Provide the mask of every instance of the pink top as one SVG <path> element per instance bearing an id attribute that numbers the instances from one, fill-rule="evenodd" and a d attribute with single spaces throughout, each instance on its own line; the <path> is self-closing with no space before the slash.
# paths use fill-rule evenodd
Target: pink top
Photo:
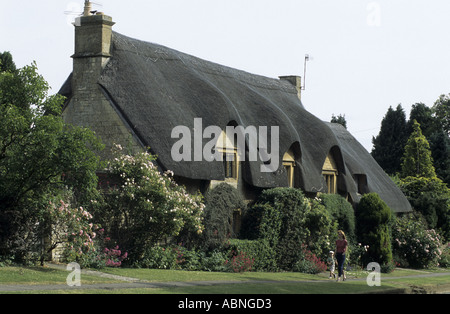
<path id="1" fill-rule="evenodd" d="M 337 240 L 336 243 L 336 253 L 345 253 L 347 248 L 348 243 L 347 240 Z"/>

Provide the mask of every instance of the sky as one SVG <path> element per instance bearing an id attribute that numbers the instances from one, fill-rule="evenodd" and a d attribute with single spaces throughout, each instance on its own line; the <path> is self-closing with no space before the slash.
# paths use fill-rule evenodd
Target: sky
<path id="1" fill-rule="evenodd" d="M 372 137 L 378 135 L 382 119 L 391 105 L 394 109 L 401 103 L 408 118 L 412 104 L 421 102 L 431 107 L 441 94 L 450 94 L 450 42 L 448 37 L 450 28 L 450 0 L 193 0 L 95 0 L 94 8 L 112 17 L 116 24 L 113 30 L 130 37 L 163 45 L 210 61 L 256 74 L 274 78 L 286 75 L 304 76 L 304 62 L 306 53 L 310 56 L 306 69 L 305 89 L 302 95 L 302 102 L 306 109 L 323 121 L 330 121 L 332 115 L 345 115 L 348 129 L 368 151 L 372 151 Z M 51 93 L 56 93 L 72 71 L 72 55 L 74 51 L 74 27 L 71 23 L 76 16 L 67 12 L 82 12 L 85 0 L 30 0 L 14 1 L 0 0 L 0 52 L 10 51 L 17 66 L 22 67 L 36 61 L 39 71 L 52 87 Z"/>

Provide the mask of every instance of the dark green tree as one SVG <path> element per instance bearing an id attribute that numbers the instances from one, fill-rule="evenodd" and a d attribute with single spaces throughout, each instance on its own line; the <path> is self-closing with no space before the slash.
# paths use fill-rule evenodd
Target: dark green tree
<path id="1" fill-rule="evenodd" d="M 12 56 L 10 52 L 6 51 L 7 52 L 0 53 L 0 72 L 12 72 L 16 71 L 16 66 L 13 60 Z"/>
<path id="2" fill-rule="evenodd" d="M 382 121 L 380 131 L 377 137 L 372 138 L 373 148 L 371 153 L 373 157 L 386 172 L 393 175 L 401 171 L 401 160 L 403 153 L 403 148 L 406 142 L 407 138 L 406 115 L 401 105 L 398 105 L 395 111 L 391 106 Z"/>
<path id="3" fill-rule="evenodd" d="M 450 185 L 450 138 L 442 131 L 438 130 L 432 134 L 429 139 L 430 147 L 435 168 L 437 176 L 446 183 Z"/>
<path id="4" fill-rule="evenodd" d="M 36 237 L 39 226 L 43 226 L 43 212 L 48 205 L 49 198 L 57 195 L 67 188 L 72 190 L 78 204 L 82 205 L 87 204 L 96 193 L 97 179 L 95 171 L 100 168 L 97 153 L 103 146 L 90 130 L 66 125 L 61 116 L 63 97 L 56 95 L 48 96 L 49 86 L 42 76 L 38 74 L 36 64 L 30 66 L 26 66 L 13 72 L 7 71 L 0 72 L 0 238 L 0 255 L 12 255 L 18 259 L 24 259 L 29 254 L 32 241 L 42 241 Z"/>
<path id="5" fill-rule="evenodd" d="M 431 109 L 433 115 L 434 127 L 434 133 L 430 135 L 429 139 L 436 170 L 438 177 L 448 184 L 450 184 L 450 95 L 441 95 L 434 105 Z"/>
<path id="6" fill-rule="evenodd" d="M 420 125 L 423 135 L 428 138 L 434 133 L 436 129 L 436 125 L 435 120 L 433 117 L 432 109 L 422 103 L 417 103 L 412 106 L 410 113 L 409 119 L 407 124 L 408 132 L 409 136 L 414 130 L 414 121 L 417 121 Z"/>
<path id="7" fill-rule="evenodd" d="M 341 124 L 346 130 L 347 128 L 347 122 L 345 116 L 340 114 L 341 115 L 336 116 L 333 114 L 330 122 L 332 123 L 336 123 Z"/>
<path id="8" fill-rule="evenodd" d="M 364 245 L 369 245 L 368 253 L 364 262 L 366 264 L 372 262 L 376 262 L 382 265 L 386 265 L 392 262 L 391 235 L 391 229 L 393 216 L 391 210 L 381 198 L 375 193 L 364 194 L 358 205 L 355 213 L 356 219 L 357 235 L 358 241 Z"/>
<path id="9" fill-rule="evenodd" d="M 414 120 L 413 131 L 410 136 L 405 147 L 405 151 L 402 160 L 402 165 L 401 176 L 404 178 L 410 176 L 432 178 L 436 177 L 435 169 L 433 165 L 433 162 L 429 143 L 426 138 L 422 133 L 420 126 L 418 122 Z"/>
<path id="10" fill-rule="evenodd" d="M 433 113 L 436 119 L 436 121 L 440 126 L 447 136 L 450 136 L 450 94 L 446 95 L 441 95 L 432 108 Z"/>

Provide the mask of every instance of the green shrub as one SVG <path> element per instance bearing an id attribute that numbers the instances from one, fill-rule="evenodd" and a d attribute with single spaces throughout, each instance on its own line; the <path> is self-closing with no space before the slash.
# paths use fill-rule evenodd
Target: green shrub
<path id="1" fill-rule="evenodd" d="M 293 267 L 293 271 L 311 274 L 316 274 L 327 271 L 327 266 L 325 262 L 322 261 L 322 260 L 309 250 L 308 250 L 306 246 L 304 246 L 303 245 L 301 258 L 299 260 Z"/>
<path id="2" fill-rule="evenodd" d="M 223 272 L 227 271 L 227 267 L 226 267 L 225 263 L 228 257 L 227 258 L 227 253 L 222 251 L 223 250 L 211 250 L 213 251 L 206 252 L 200 251 L 199 255 L 200 255 L 200 265 L 199 271 L 212 271 Z"/>
<path id="3" fill-rule="evenodd" d="M 439 260 L 439 265 L 440 267 L 449 268 L 450 266 L 450 243 L 449 243 L 443 248 L 441 256 Z"/>
<path id="4" fill-rule="evenodd" d="M 241 238 L 250 240 L 263 239 L 267 240 L 271 247 L 276 247 L 278 243 L 279 239 L 282 222 L 282 218 L 281 211 L 275 208 L 271 205 L 267 203 L 262 204 L 256 204 L 248 209 L 248 210 L 244 217 L 241 232 Z"/>
<path id="5" fill-rule="evenodd" d="M 362 197 L 357 207 L 356 216 L 358 241 L 369 246 L 366 258 L 365 263 L 376 262 L 382 265 L 392 263 L 391 235 L 392 213 L 390 209 L 386 204 L 376 193 L 369 193 Z"/>
<path id="6" fill-rule="evenodd" d="M 132 264 L 140 260 L 147 250 L 163 240 L 177 236 L 184 230 L 201 234 L 203 230 L 202 217 L 204 208 L 203 197 L 200 193 L 189 195 L 184 187 L 177 184 L 174 180 L 172 171 L 167 171 L 161 174 L 155 163 L 155 157 L 145 152 L 137 153 L 133 155 L 126 155 L 120 145 L 116 145 L 114 152 L 115 159 L 110 160 L 108 169 L 109 175 L 114 181 L 114 185 L 107 183 L 108 189 L 104 191 L 103 198 L 94 216 L 121 248 L 129 253 L 129 257 L 126 262 Z"/>
<path id="7" fill-rule="evenodd" d="M 257 271 L 277 271 L 277 263 L 275 250 L 269 245 L 268 241 L 263 239 L 255 240 L 246 240 L 230 239 L 226 246 L 226 251 L 228 255 L 232 257 L 236 256 L 242 252 L 245 253 L 248 258 L 253 259 L 252 270 Z"/>
<path id="8" fill-rule="evenodd" d="M 208 250 L 219 248 L 226 240 L 232 236 L 233 231 L 232 227 L 233 221 L 233 212 L 238 209 L 245 210 L 246 206 L 237 190 L 228 184 L 223 183 L 208 191 L 205 197 L 204 222 L 205 229 L 203 233 L 204 235 L 204 244 Z"/>
<path id="9" fill-rule="evenodd" d="M 333 222 L 337 222 L 338 228 L 339 230 L 343 230 L 345 232 L 347 240 L 351 242 L 355 242 L 356 237 L 355 232 L 355 217 L 354 210 L 351 204 L 341 196 L 337 194 L 321 194 L 318 199 L 325 207 L 329 213 L 333 220 Z"/>
<path id="10" fill-rule="evenodd" d="M 425 268 L 437 266 L 441 256 L 441 249 L 442 245 L 440 235 L 433 229 L 427 231 L 426 225 L 421 218 L 416 215 L 410 214 L 397 219 L 393 231 L 393 247 L 395 259 L 398 264 L 403 267 L 421 268 Z"/>
<path id="11" fill-rule="evenodd" d="M 139 261 L 135 261 L 134 267 L 154 269 L 176 269 L 177 263 L 177 258 L 178 254 L 173 248 L 169 247 L 163 247 L 159 245 L 152 247 L 146 249 L 142 257 Z"/>
<path id="12" fill-rule="evenodd" d="M 197 249 L 189 249 L 181 245 L 171 245 L 165 246 L 157 245 L 147 249 L 140 260 L 135 262 L 132 266 L 139 268 L 162 269 L 169 269 L 195 271 L 227 271 L 228 269 L 225 264 L 228 253 L 217 250 L 207 252 Z"/>
<path id="13" fill-rule="evenodd" d="M 242 235 L 248 239 L 263 239 L 268 241 L 269 246 L 275 250 L 277 257 L 277 264 L 280 269 L 287 270 L 292 270 L 294 266 L 304 254 L 302 252 L 302 245 L 306 245 L 312 253 L 321 257 L 325 258 L 336 237 L 337 225 L 321 202 L 315 201 L 311 201 L 305 197 L 300 190 L 291 188 L 274 188 L 263 192 L 255 205 L 250 208 L 244 218 L 243 229 Z"/>
<path id="14" fill-rule="evenodd" d="M 275 248 L 276 254 L 278 259 L 277 264 L 280 269 L 287 270 L 292 270 L 293 266 L 300 258 L 302 245 L 306 240 L 309 235 L 309 230 L 305 227 L 306 217 L 306 213 L 309 207 L 309 203 L 300 190 L 292 188 L 276 188 L 263 191 L 257 203 L 263 204 L 266 203 L 271 205 L 274 209 L 280 213 L 281 219 L 281 225 L 278 242 Z"/>
<path id="15" fill-rule="evenodd" d="M 400 180 L 398 183 L 402 191 L 404 192 L 414 209 L 422 214 L 425 218 L 429 229 L 436 228 L 441 230 L 441 234 L 448 240 L 450 239 L 450 190 L 443 181 L 438 178 L 412 177 L 407 177 Z"/>
<path id="16" fill-rule="evenodd" d="M 310 232 L 304 243 L 311 252 L 323 259 L 327 258 L 330 248 L 334 248 L 334 244 L 337 236 L 337 224 L 331 217 L 325 206 L 315 200 L 312 200 L 309 209 L 306 213 L 305 225 L 303 226 Z"/>

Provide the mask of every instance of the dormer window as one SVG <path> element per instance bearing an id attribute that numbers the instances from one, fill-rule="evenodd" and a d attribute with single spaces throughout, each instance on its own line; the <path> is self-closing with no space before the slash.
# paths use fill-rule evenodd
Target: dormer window
<path id="1" fill-rule="evenodd" d="M 237 158 L 237 154 L 236 152 L 232 153 L 228 152 L 223 152 L 223 164 L 224 166 L 225 178 L 230 178 L 237 179 L 237 164 L 236 160 Z"/>
<path id="2" fill-rule="evenodd" d="M 287 175 L 287 179 L 288 187 L 294 187 L 294 172 L 295 162 L 294 155 L 293 151 L 290 149 L 284 154 L 283 159 L 283 165 L 285 169 Z"/>
<path id="3" fill-rule="evenodd" d="M 235 146 L 236 140 L 232 141 L 229 139 L 225 131 L 222 131 L 222 133 L 217 144 L 218 151 L 222 154 L 223 158 L 224 173 L 226 179 L 230 179 L 237 180 L 239 171 L 239 159 L 236 146 Z"/>
<path id="4" fill-rule="evenodd" d="M 336 194 L 337 192 L 337 182 L 338 172 L 336 164 L 331 154 L 328 154 L 324 164 L 322 173 L 326 184 L 325 187 L 325 192 L 329 194 Z"/>

